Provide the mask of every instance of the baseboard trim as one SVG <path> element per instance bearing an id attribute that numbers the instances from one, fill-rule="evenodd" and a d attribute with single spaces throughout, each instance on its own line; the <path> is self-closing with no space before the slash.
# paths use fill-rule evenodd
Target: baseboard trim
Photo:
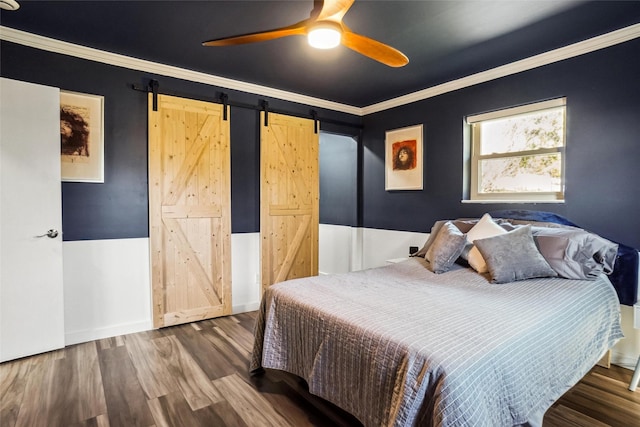
<path id="1" fill-rule="evenodd" d="M 101 328 L 67 332 L 65 334 L 65 346 L 87 342 L 95 340 L 128 334 L 146 331 L 153 329 L 153 324 L 151 320 L 146 320 L 144 321 L 122 324 Z"/>
<path id="2" fill-rule="evenodd" d="M 637 359 L 634 359 L 625 355 L 619 352 L 612 351 L 611 360 L 611 364 L 613 364 L 627 369 L 634 370 L 637 363 Z"/>
<path id="3" fill-rule="evenodd" d="M 236 314 L 248 312 L 255 311 L 259 309 L 260 303 L 258 300 L 257 302 L 253 302 L 245 304 L 237 305 L 232 307 L 232 314 Z"/>

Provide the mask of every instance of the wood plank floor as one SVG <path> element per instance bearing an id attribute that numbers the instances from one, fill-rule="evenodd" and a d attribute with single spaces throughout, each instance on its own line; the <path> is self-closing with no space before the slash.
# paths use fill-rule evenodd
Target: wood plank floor
<path id="1" fill-rule="evenodd" d="M 229 427 L 294 426 L 361 426 L 353 417 L 330 404 L 309 394 L 303 381 L 290 375 L 273 371 L 257 377 L 250 377 L 247 371 L 253 339 L 254 312 L 74 345 L 61 350 L 0 364 L 0 426 L 57 427 L 212 426 Z M 640 426 L 640 390 L 632 392 L 627 389 L 632 372 L 615 366 L 610 369 L 595 367 L 582 381 L 569 391 L 546 412 L 544 427 L 569 426 Z"/>

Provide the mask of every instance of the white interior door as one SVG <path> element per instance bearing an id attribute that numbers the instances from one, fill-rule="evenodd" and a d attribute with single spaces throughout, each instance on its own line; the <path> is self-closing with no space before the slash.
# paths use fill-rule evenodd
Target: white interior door
<path id="1" fill-rule="evenodd" d="M 59 89 L 0 78 L 0 362 L 64 347 L 64 327 L 61 216 Z M 57 230 L 59 235 L 50 238 L 46 234 L 48 230 Z"/>

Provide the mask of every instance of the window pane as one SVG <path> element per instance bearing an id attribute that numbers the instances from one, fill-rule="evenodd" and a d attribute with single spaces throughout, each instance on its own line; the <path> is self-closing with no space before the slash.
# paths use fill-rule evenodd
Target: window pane
<path id="1" fill-rule="evenodd" d="M 501 193 L 532 192 L 562 192 L 561 166 L 562 168 L 561 153 L 551 153 L 553 154 L 510 157 L 509 158 L 489 159 L 480 161 L 480 170 L 481 174 L 479 193 Z"/>
<path id="2" fill-rule="evenodd" d="M 559 147 L 564 145 L 564 107 L 561 107 L 512 117 L 481 122 L 481 141 L 480 154 L 485 155 L 495 153 L 505 153 Z"/>

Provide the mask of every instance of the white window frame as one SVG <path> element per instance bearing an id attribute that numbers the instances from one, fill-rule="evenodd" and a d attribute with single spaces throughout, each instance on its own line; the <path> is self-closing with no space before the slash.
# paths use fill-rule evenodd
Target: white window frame
<path id="1" fill-rule="evenodd" d="M 468 201 L 475 202 L 497 202 L 501 203 L 508 202 L 543 202 L 560 203 L 564 202 L 566 147 L 566 97 L 546 101 L 469 116 L 465 119 L 471 130 L 470 188 Z M 481 123 L 485 121 L 506 118 L 511 118 L 521 115 L 552 109 L 564 106 L 563 123 L 563 144 L 559 147 L 495 154 L 480 155 L 481 133 Z M 528 155 L 537 155 L 551 153 L 561 153 L 561 191 L 555 192 L 523 192 L 501 193 L 480 193 L 481 161 L 489 159 L 517 157 Z"/>

